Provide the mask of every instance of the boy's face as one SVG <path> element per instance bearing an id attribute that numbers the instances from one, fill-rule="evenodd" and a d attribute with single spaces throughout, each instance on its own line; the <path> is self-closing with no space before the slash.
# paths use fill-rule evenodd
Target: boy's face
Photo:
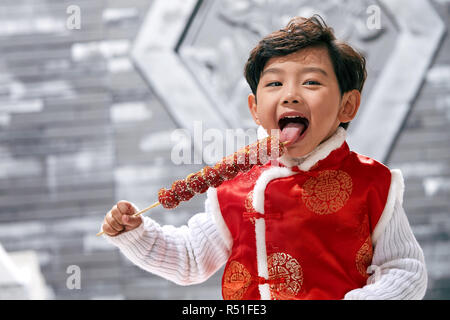
<path id="1" fill-rule="evenodd" d="M 261 75 L 257 90 L 256 97 L 252 94 L 248 98 L 249 107 L 255 122 L 263 127 L 270 134 L 280 133 L 282 140 L 290 140 L 286 145 L 288 155 L 292 157 L 301 157 L 311 152 L 322 142 L 328 138 L 334 133 L 341 122 L 351 121 L 356 114 L 360 100 L 360 93 L 356 90 L 350 91 L 341 96 L 338 83 L 328 51 L 325 47 L 309 47 L 285 56 L 271 58 L 267 62 Z"/>

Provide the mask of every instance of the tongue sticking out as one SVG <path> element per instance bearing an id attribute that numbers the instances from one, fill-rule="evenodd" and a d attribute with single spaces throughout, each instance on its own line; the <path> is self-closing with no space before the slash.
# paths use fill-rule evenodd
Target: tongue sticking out
<path id="1" fill-rule="evenodd" d="M 287 142 L 287 146 L 295 142 L 299 137 L 302 133 L 304 129 L 304 124 L 300 123 L 288 123 L 282 130 L 280 136 L 280 141 L 283 142 Z"/>

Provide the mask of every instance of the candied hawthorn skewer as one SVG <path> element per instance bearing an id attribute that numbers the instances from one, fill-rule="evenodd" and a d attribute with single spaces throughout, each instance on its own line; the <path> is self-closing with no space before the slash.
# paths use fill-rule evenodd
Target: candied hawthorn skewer
<path id="1" fill-rule="evenodd" d="M 248 171 L 255 165 L 262 165 L 271 159 L 279 157 L 284 153 L 283 144 L 276 137 L 267 137 L 241 149 L 233 154 L 225 157 L 213 167 L 207 166 L 200 171 L 189 175 L 185 180 L 177 180 L 172 186 L 172 193 L 168 193 L 167 189 L 161 188 L 159 194 L 159 201 L 163 207 L 170 209 L 176 207 L 182 201 L 188 201 L 197 193 L 204 193 L 210 187 L 218 187 L 225 181 L 233 179 L 239 172 L 244 172 Z"/>
<path id="2" fill-rule="evenodd" d="M 167 209 L 172 209 L 178 206 L 181 201 L 189 201 L 196 193 L 200 194 L 206 192 L 209 187 L 218 187 L 225 181 L 233 179 L 239 172 L 247 172 L 255 165 L 263 165 L 268 161 L 283 155 L 284 151 L 283 146 L 286 142 L 281 142 L 273 136 L 269 136 L 239 150 L 233 154 L 224 158 L 213 167 L 206 166 L 200 171 L 190 174 L 183 180 L 177 180 L 172 184 L 171 189 L 161 188 L 158 192 L 158 201 L 146 208 L 134 214 L 133 216 L 138 216 L 159 205 Z M 96 234 L 102 235 L 103 231 Z"/>

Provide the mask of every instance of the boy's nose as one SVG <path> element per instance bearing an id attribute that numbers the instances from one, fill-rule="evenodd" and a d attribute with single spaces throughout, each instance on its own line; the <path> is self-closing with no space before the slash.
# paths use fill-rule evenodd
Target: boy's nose
<path id="1" fill-rule="evenodd" d="M 298 103 L 300 102 L 298 100 L 294 98 L 289 98 L 291 99 L 285 99 L 283 102 L 284 104 L 295 103 L 293 104 Z"/>
<path id="2" fill-rule="evenodd" d="M 299 103 L 300 99 L 298 95 L 290 91 L 283 97 L 282 102 L 284 104 L 294 104 Z"/>

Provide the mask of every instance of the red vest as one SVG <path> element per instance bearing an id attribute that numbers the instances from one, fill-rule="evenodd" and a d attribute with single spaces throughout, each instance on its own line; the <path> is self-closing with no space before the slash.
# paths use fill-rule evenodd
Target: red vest
<path id="1" fill-rule="evenodd" d="M 372 260 L 373 253 L 371 235 L 384 209 L 389 191 L 391 174 L 388 168 L 374 160 L 350 151 L 345 141 L 341 147 L 334 150 L 324 159 L 319 161 L 308 171 L 300 171 L 298 167 L 288 168 L 275 161 L 260 167 L 255 165 L 249 172 L 239 174 L 235 179 L 225 182 L 216 189 L 221 213 L 233 239 L 232 252 L 226 265 L 222 281 L 223 299 L 342 299 L 348 291 L 364 286 L 368 277 L 366 271 Z M 254 208 L 263 208 L 260 213 Z"/>

